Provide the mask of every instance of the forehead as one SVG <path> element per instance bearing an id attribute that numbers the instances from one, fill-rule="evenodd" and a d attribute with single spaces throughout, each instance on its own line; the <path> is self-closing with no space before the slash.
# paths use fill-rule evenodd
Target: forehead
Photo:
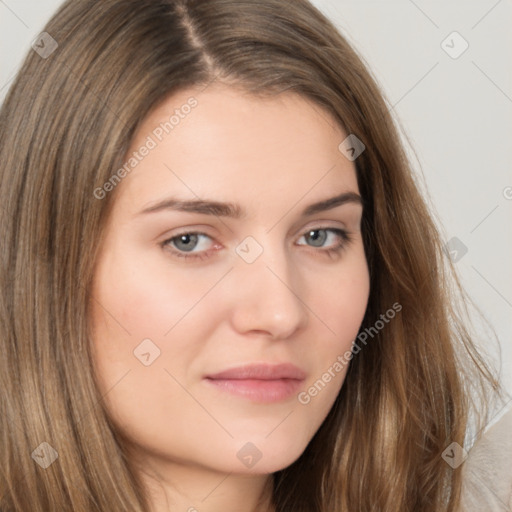
<path id="1" fill-rule="evenodd" d="M 256 206 L 269 202 L 286 202 L 307 195 L 313 200 L 336 191 L 358 191 L 354 164 L 341 153 L 338 147 L 347 136 L 341 127 L 328 112 L 307 99 L 294 93 L 286 93 L 267 98 L 259 98 L 226 86 L 215 84 L 203 89 L 186 89 L 166 98 L 144 119 L 133 140 L 125 159 L 130 170 L 119 186 L 121 199 L 138 208 L 168 194 L 180 194 L 185 198 L 212 197 L 222 200 L 246 201 Z"/>

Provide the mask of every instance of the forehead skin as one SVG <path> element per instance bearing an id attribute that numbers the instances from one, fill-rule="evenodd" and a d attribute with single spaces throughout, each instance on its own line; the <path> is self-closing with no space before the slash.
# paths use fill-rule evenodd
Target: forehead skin
<path id="1" fill-rule="evenodd" d="M 204 90 L 186 90 L 174 95 L 156 108 L 143 122 L 128 152 L 128 158 L 141 148 L 156 145 L 117 187 L 124 190 L 120 199 L 127 212 L 131 213 L 166 196 L 166 191 L 172 191 L 181 197 L 194 198 L 214 197 L 218 200 L 234 200 L 233 195 L 270 228 L 285 212 L 282 206 L 300 202 L 304 204 L 347 190 L 358 191 L 355 167 L 337 148 L 346 135 L 329 114 L 315 104 L 296 94 L 285 94 L 269 98 L 261 99 L 215 83 Z M 195 98 L 194 107 L 188 108 L 190 97 Z"/>

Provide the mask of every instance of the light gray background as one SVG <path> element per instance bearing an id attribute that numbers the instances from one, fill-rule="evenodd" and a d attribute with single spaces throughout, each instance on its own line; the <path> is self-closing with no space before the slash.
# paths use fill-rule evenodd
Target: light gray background
<path id="1" fill-rule="evenodd" d="M 512 392 L 512 109 L 512 0 L 458 0 L 454 1 L 398 0 L 389 1 L 347 0 L 313 0 L 335 23 L 365 60 L 383 89 L 391 110 L 402 127 L 404 140 L 419 180 L 423 182 L 446 242 L 456 236 L 469 250 L 456 264 L 467 290 L 495 328 L 502 348 L 502 378 L 508 390 Z M 2 101 L 23 57 L 47 20 L 60 4 L 62 0 L 0 0 L 0 101 Z M 469 46 L 465 52 L 453 59 L 465 43 L 457 36 L 450 36 L 456 30 Z"/>

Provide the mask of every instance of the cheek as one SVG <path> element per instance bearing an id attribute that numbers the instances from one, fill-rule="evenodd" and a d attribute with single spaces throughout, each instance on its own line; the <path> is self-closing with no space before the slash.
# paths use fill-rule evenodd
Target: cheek
<path id="1" fill-rule="evenodd" d="M 370 282 L 368 269 L 362 246 L 349 255 L 344 265 L 330 272 L 316 277 L 315 283 L 310 283 L 310 292 L 309 292 L 311 308 L 317 315 L 325 327 L 325 346 L 329 351 L 336 350 L 347 350 L 357 335 L 366 310 L 370 291 Z"/>
<path id="2" fill-rule="evenodd" d="M 180 328 L 200 297 L 206 293 L 205 285 L 198 280 L 193 284 L 175 274 L 172 279 L 163 275 L 165 268 L 139 264 L 135 268 L 131 261 L 137 261 L 122 253 L 113 251 L 103 258 L 97 268 L 91 301 L 92 343 L 97 379 L 103 394 L 116 387 L 117 405 L 125 408 L 128 415 L 133 412 L 137 415 L 141 405 L 155 411 L 160 411 L 157 402 L 170 404 L 176 400 L 171 377 L 164 369 L 169 369 L 176 378 L 180 379 L 200 352 L 206 338 L 202 329 L 192 333 L 183 332 Z M 203 315 L 204 326 L 209 323 L 206 310 Z"/>
<path id="3" fill-rule="evenodd" d="M 318 318 L 317 327 L 314 350 L 309 350 L 308 357 L 315 371 L 302 390 L 303 394 L 298 396 L 298 402 L 316 410 L 320 416 L 326 415 L 341 388 L 352 357 L 351 349 L 364 317 L 369 297 L 370 283 L 367 265 L 362 251 L 354 252 L 354 257 L 347 261 L 344 267 L 329 275 L 327 274 L 317 280 L 314 287 L 310 287 L 310 308 Z"/>
<path id="4" fill-rule="evenodd" d="M 108 325 L 111 335 L 119 333 L 129 335 L 133 342 L 147 338 L 165 341 L 178 324 L 190 314 L 219 278 L 211 273 L 200 276 L 195 275 L 193 280 L 187 277 L 187 273 L 174 270 L 162 263 L 164 259 L 159 256 L 156 262 L 141 255 L 132 258 L 121 251 L 112 251 L 97 269 L 96 280 L 98 284 L 93 290 L 93 295 L 96 303 L 92 306 L 97 312 L 96 318 L 102 319 L 104 324 Z M 133 261 L 141 262 L 134 266 Z"/>
<path id="5" fill-rule="evenodd" d="M 119 252 L 112 252 L 104 257 L 98 266 L 92 291 L 91 316 L 93 327 L 93 357 L 97 380 L 108 414 L 114 422 L 131 440 L 156 450 L 160 447 L 174 453 L 187 452 L 178 441 L 191 435 L 192 430 L 190 417 L 201 417 L 202 411 L 188 396 L 179 383 L 187 382 L 187 371 L 202 350 L 206 338 L 205 331 L 210 323 L 207 310 L 202 310 L 202 323 L 192 333 L 186 320 L 193 317 L 194 307 L 211 286 L 211 279 L 190 281 L 175 273 L 170 277 L 165 277 L 165 268 L 148 265 L 133 267 L 131 258 Z M 174 443 L 169 437 L 169 430 L 173 431 L 178 442 Z"/>

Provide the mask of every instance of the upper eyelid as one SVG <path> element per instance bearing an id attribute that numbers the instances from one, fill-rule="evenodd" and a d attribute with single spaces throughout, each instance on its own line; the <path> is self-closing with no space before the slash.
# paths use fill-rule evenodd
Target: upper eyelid
<path id="1" fill-rule="evenodd" d="M 296 235 L 302 235 L 312 230 L 319 229 L 338 229 L 346 231 L 350 231 L 348 225 L 351 222 L 344 222 L 340 220 L 322 220 L 321 219 L 309 221 L 316 225 L 299 230 L 301 231 L 296 231 Z M 179 231 L 171 236 L 167 236 L 167 240 L 187 234 L 196 234 L 205 235 L 211 238 L 215 238 L 215 236 L 207 233 L 206 230 L 202 230 L 201 228 L 190 227 L 186 227 L 181 228 L 177 228 Z"/>
<path id="2" fill-rule="evenodd" d="M 199 235 L 203 235 L 213 239 L 215 238 L 214 236 L 207 233 L 207 232 L 192 228 L 190 229 L 185 229 L 171 236 L 168 236 L 166 240 L 170 240 L 184 235 L 190 234 Z M 300 231 L 298 235 L 302 236 L 310 231 L 322 229 L 327 230 L 339 230 L 348 231 L 347 227 L 343 227 L 332 225 L 320 225 L 318 226 L 310 227 Z"/>

